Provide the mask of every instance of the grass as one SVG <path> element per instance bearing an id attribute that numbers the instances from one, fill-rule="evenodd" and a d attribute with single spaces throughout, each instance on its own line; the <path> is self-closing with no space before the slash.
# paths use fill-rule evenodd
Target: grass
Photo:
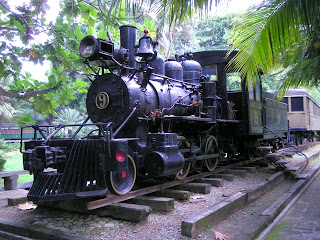
<path id="1" fill-rule="evenodd" d="M 4 156 L 6 160 L 4 167 L 4 171 L 23 170 L 23 161 L 22 154 L 17 148 L 13 148 L 13 149 L 7 151 L 3 151 Z M 20 186 L 22 184 L 33 181 L 33 175 L 25 174 L 23 175 L 19 175 L 18 180 L 18 186 Z M 3 187 L 4 181 L 2 178 L 0 181 L 0 185 L 2 185 Z"/>

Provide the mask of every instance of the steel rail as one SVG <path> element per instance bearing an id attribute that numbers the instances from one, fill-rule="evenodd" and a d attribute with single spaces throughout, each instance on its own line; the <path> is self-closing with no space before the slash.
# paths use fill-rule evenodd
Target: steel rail
<path id="1" fill-rule="evenodd" d="M 249 160 L 238 162 L 224 166 L 216 168 L 213 172 L 205 172 L 187 177 L 182 180 L 176 180 L 156 185 L 136 190 L 130 192 L 125 195 L 121 195 L 121 196 L 108 193 L 107 197 L 101 199 L 92 201 L 87 203 L 86 206 L 87 210 L 92 210 L 110 205 L 116 203 L 131 199 L 135 197 L 141 196 L 169 188 L 177 186 L 181 184 L 191 182 L 214 174 L 219 173 L 231 168 L 240 166 L 260 160 L 261 160 L 265 157 L 257 157 Z"/>

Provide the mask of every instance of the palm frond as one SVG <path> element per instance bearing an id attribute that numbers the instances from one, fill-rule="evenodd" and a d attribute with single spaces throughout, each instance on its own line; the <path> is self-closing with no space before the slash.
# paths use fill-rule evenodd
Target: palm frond
<path id="1" fill-rule="evenodd" d="M 109 4 L 109 13 L 113 12 L 112 11 L 121 9 L 121 6 L 125 6 L 128 13 L 136 14 L 138 10 L 143 9 L 143 6 L 149 6 L 149 11 L 154 13 L 158 16 L 164 17 L 168 19 L 169 24 L 171 25 L 176 22 L 180 22 L 189 17 L 191 17 L 193 13 L 197 10 L 201 10 L 208 11 L 215 5 L 219 4 L 223 0 L 134 0 L 136 1 L 128 0 L 111 0 Z M 230 0 L 226 0 L 227 2 Z"/>
<path id="2" fill-rule="evenodd" d="M 238 71 L 249 79 L 255 79 L 261 69 L 265 74 L 280 66 L 288 68 L 287 80 L 282 85 L 282 87 L 288 87 L 292 85 L 299 85 L 302 81 L 311 82 L 319 84 L 319 77 L 317 72 L 313 72 L 319 65 L 319 59 L 320 51 L 319 32 L 320 0 L 275 0 L 273 1 L 267 1 L 261 4 L 258 9 L 252 9 L 238 20 L 235 26 L 235 36 L 232 50 L 239 49 L 238 53 L 229 65 L 234 71 Z M 308 71 L 302 78 L 294 71 Z"/>

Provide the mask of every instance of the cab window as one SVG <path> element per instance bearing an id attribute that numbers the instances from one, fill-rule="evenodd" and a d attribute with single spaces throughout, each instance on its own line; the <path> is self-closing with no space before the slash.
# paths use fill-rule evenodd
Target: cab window
<path id="1" fill-rule="evenodd" d="M 212 64 L 212 65 L 203 66 L 202 69 L 202 73 L 203 75 L 208 77 L 209 81 L 217 81 L 216 72 L 217 72 L 216 69 L 217 65 L 216 64 Z"/>

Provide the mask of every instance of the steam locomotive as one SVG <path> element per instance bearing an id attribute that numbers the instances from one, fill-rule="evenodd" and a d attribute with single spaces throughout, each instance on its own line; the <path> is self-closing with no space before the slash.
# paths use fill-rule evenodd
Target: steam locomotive
<path id="1" fill-rule="evenodd" d="M 47 137 L 26 142 L 23 157 L 24 168 L 34 174 L 34 181 L 27 198 L 37 203 L 42 202 L 80 198 L 104 197 L 109 192 L 120 195 L 127 194 L 133 187 L 136 181 L 151 179 L 174 177 L 179 180 L 183 179 L 194 169 L 199 170 L 214 171 L 219 161 L 236 157 L 253 157 L 257 146 L 269 144 L 278 145 L 282 143 L 288 129 L 287 112 L 287 105 L 274 100 L 273 95 L 262 91 L 260 79 L 253 84 L 243 79 L 241 91 L 227 91 L 225 66 L 236 52 L 225 58 L 226 52 L 221 50 L 190 53 L 165 61 L 156 50 L 157 42 L 150 37 L 146 29 L 136 46 L 137 28 L 127 25 L 120 27 L 120 48 L 116 50 L 110 36 L 108 40 L 97 39 L 92 36 L 85 37 L 80 44 L 80 55 L 86 60 L 83 62 L 94 69 L 100 69 L 88 90 L 86 102 L 88 117 L 73 134 L 66 138 L 57 137 L 57 132 L 66 126 L 56 126 L 56 130 Z M 78 133 L 88 124 L 97 127 L 84 137 L 79 137 Z M 32 126 L 37 131 L 44 129 L 39 126 Z M 47 172 L 47 168 L 54 168 L 56 172 Z M 93 124 L 88 123 L 89 118 Z"/>

